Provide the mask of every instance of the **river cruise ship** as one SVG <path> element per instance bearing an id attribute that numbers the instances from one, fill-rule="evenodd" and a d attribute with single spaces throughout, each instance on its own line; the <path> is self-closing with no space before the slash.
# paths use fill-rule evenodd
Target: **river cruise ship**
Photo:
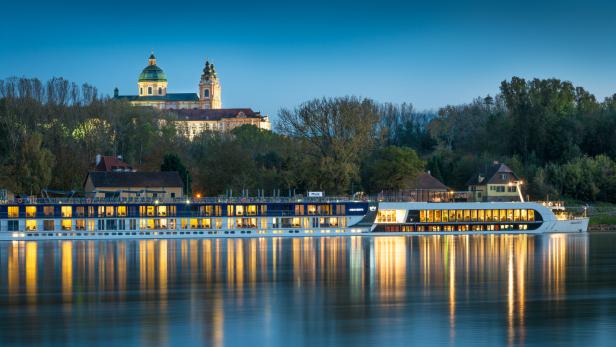
<path id="1" fill-rule="evenodd" d="M 543 204 L 528 202 L 463 202 L 441 203 L 419 202 L 387 202 L 326 198 L 310 199 L 274 198 L 166 199 L 47 199 L 39 198 L 0 203 L 0 240 L 155 238 L 214 238 L 218 237 L 305 236 L 418 234 L 525 233 L 568 232 L 586 232 L 589 219 L 570 217 Z"/>

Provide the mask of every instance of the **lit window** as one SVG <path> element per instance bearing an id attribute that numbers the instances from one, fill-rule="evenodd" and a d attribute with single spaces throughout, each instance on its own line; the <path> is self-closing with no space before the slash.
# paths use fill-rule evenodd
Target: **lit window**
<path id="1" fill-rule="evenodd" d="M 26 230 L 29 231 L 33 231 L 37 230 L 37 221 L 35 220 L 26 220 Z"/>
<path id="2" fill-rule="evenodd" d="M 36 206 L 27 206 L 26 209 L 26 217 L 28 218 L 32 218 L 36 217 Z"/>
<path id="3" fill-rule="evenodd" d="M 9 206 L 8 209 L 8 217 L 11 218 L 17 218 L 19 214 L 19 207 L 17 206 Z"/>
<path id="4" fill-rule="evenodd" d="M 61 216 L 64 218 L 71 218 L 72 216 L 72 207 L 70 206 L 62 206 L 61 209 Z"/>

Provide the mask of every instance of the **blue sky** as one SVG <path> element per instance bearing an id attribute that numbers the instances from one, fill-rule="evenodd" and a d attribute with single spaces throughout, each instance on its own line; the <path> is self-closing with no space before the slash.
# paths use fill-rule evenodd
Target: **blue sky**
<path id="1" fill-rule="evenodd" d="M 61 1 L 57 2 L 1 1 L 2 19 L 0 23 L 0 77 L 21 76 L 48 78 L 58 75 L 79 83 L 89 82 L 108 95 L 117 86 L 122 94 L 136 94 L 137 75 L 146 64 L 150 50 L 154 50 L 160 67 L 167 73 L 170 92 L 196 92 L 199 78 L 206 57 L 214 62 L 222 82 L 224 107 L 250 107 L 274 116 L 281 107 L 291 107 L 314 97 L 352 95 L 370 97 L 380 101 L 411 102 L 419 109 L 435 109 L 444 105 L 470 102 L 474 97 L 497 93 L 500 81 L 512 77 L 557 77 L 585 87 L 601 99 L 616 92 L 616 5 L 605 1 L 420 1 L 358 1 L 261 2 L 203 1 L 196 3 L 181 1 L 115 2 Z"/>

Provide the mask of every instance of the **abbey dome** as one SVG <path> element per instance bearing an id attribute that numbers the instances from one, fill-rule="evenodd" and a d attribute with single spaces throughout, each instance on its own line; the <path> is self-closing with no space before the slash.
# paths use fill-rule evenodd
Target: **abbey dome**
<path id="1" fill-rule="evenodd" d="M 149 58 L 149 64 L 144 68 L 139 76 L 138 82 L 166 82 L 167 80 L 166 76 L 164 72 L 161 68 L 156 65 L 156 59 L 153 53 Z"/>

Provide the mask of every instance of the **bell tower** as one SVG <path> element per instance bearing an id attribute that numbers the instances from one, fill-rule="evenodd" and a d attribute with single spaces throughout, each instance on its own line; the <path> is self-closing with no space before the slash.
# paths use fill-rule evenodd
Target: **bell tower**
<path id="1" fill-rule="evenodd" d="M 218 109 L 222 108 L 221 99 L 221 86 L 215 70 L 214 65 L 206 61 L 200 81 L 199 86 L 199 92 L 200 104 L 202 109 Z"/>

